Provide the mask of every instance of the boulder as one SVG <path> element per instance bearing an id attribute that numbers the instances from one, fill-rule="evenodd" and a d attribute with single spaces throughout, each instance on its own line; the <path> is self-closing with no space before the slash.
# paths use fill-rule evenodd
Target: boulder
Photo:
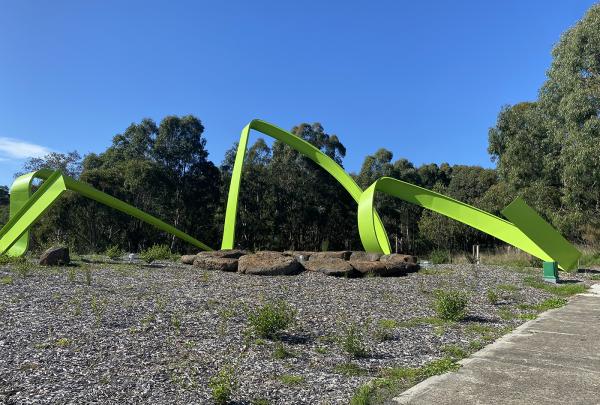
<path id="1" fill-rule="evenodd" d="M 324 252 L 315 252 L 310 255 L 310 259 L 309 260 L 332 259 L 337 259 L 348 260 L 353 252 L 349 251 L 326 251 Z"/>
<path id="2" fill-rule="evenodd" d="M 379 260 L 383 262 L 400 262 L 417 264 L 418 260 L 416 256 L 401 254 L 395 253 L 394 253 L 386 255 L 382 255 Z"/>
<path id="3" fill-rule="evenodd" d="M 69 248 L 60 246 L 58 247 L 52 247 L 43 252 L 39 260 L 39 264 L 42 265 L 49 266 L 66 265 L 70 263 Z"/>
<path id="4" fill-rule="evenodd" d="M 353 268 L 363 276 L 370 275 L 385 277 L 404 276 L 407 272 L 405 263 L 389 263 L 378 261 L 349 261 Z"/>
<path id="5" fill-rule="evenodd" d="M 196 255 L 207 255 L 215 257 L 226 258 L 237 259 L 244 255 L 248 254 L 248 252 L 244 250 L 236 249 L 222 249 L 224 250 L 206 251 L 202 251 Z"/>
<path id="6" fill-rule="evenodd" d="M 193 265 L 205 270 L 216 270 L 229 272 L 233 272 L 237 271 L 238 267 L 238 259 L 234 258 L 228 258 L 220 257 L 212 255 L 203 255 L 199 254 L 194 257 Z"/>
<path id="7" fill-rule="evenodd" d="M 246 274 L 261 275 L 288 275 L 297 274 L 303 270 L 302 266 L 295 257 L 281 252 L 264 251 L 260 251 L 253 254 L 248 254 L 239 258 L 238 265 L 238 272 Z"/>
<path id="8" fill-rule="evenodd" d="M 350 256 L 348 260 L 357 261 L 378 261 L 382 255 L 381 253 L 371 253 L 363 251 L 353 251 Z"/>
<path id="9" fill-rule="evenodd" d="M 338 258 L 322 258 L 320 259 L 312 259 L 302 264 L 306 270 L 319 272 L 329 276 L 346 277 L 359 277 L 360 275 L 348 261 Z"/>
<path id="10" fill-rule="evenodd" d="M 185 255 L 181 256 L 181 262 L 184 264 L 193 264 L 194 261 L 196 257 L 196 255 Z"/>

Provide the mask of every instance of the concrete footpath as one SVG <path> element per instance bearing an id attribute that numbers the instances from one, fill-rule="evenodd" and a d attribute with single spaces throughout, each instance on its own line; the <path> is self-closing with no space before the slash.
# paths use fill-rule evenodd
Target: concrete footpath
<path id="1" fill-rule="evenodd" d="M 566 306 L 543 313 L 537 319 L 527 322 L 499 340 L 460 362 L 463 366 L 458 371 L 431 378 L 413 387 L 394 399 L 394 403 L 409 404 L 600 404 L 600 284 L 596 284 L 588 292 L 571 298 Z"/>

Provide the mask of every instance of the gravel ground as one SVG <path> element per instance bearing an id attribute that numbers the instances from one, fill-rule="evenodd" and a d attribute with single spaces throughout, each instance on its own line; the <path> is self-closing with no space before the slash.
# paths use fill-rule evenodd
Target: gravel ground
<path id="1" fill-rule="evenodd" d="M 399 278 L 343 279 L 307 272 L 294 276 L 267 277 L 203 271 L 193 267 L 171 263 L 143 264 L 78 262 L 75 266 L 56 268 L 31 267 L 27 272 L 14 265 L 0 266 L 0 402 L 13 404 L 40 403 L 133 403 L 171 404 L 211 403 L 210 378 L 226 366 L 233 370 L 237 383 L 233 396 L 234 403 L 307 404 L 346 404 L 359 386 L 373 379 L 387 366 L 419 366 L 444 356 L 443 347 L 452 343 L 473 352 L 477 345 L 472 341 L 485 341 L 485 333 L 497 336 L 525 321 L 520 318 L 499 316 L 508 309 L 518 314 L 517 304 L 536 304 L 551 296 L 546 291 L 523 286 L 523 278 L 540 270 L 468 265 L 439 265 Z M 248 315 L 259 305 L 273 299 L 283 299 L 297 311 L 297 322 L 280 337 L 281 343 L 256 338 L 248 325 Z M 440 326 L 429 323 L 406 325 L 401 322 L 420 317 L 432 317 L 433 290 L 457 288 L 470 293 L 468 317 L 463 321 Z M 342 350 L 339 342 L 349 324 L 360 325 L 368 357 L 352 358 Z M 389 340 L 376 339 L 377 321 L 390 318 L 400 323 Z M 293 357 L 276 360 L 273 355 L 274 349 L 281 344 Z M 500 292 L 500 301 L 495 305 L 488 303 L 487 292 L 491 287 Z M 340 372 L 340 366 L 349 363 L 359 367 L 351 376 Z"/>

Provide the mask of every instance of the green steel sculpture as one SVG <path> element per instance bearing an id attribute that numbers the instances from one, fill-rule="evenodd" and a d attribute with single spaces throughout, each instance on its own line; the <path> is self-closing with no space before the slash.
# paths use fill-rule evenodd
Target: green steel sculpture
<path id="1" fill-rule="evenodd" d="M 63 175 L 57 171 L 45 169 L 26 174 L 16 179 L 11 188 L 10 197 L 10 219 L 0 231 L 0 253 L 7 253 L 12 256 L 21 256 L 27 251 L 29 243 L 29 229 L 57 199 L 61 196 L 64 191 L 70 190 L 130 215 L 173 235 L 203 250 L 212 250 L 211 248 L 189 235 L 151 215 L 144 212 L 118 199 L 96 189 L 84 183 Z M 32 181 L 36 178 L 45 180 L 35 193 L 31 194 Z"/>
<path id="2" fill-rule="evenodd" d="M 567 241 L 519 197 L 501 212 L 513 223 L 443 195 L 393 178 L 383 177 L 363 191 L 349 175 L 332 159 L 308 142 L 282 129 L 261 120 L 253 120 L 242 130 L 233 170 L 227 202 L 222 249 L 233 249 L 235 242 L 235 229 L 243 163 L 250 133 L 252 129 L 285 143 L 313 161 L 333 176 L 353 198 L 358 204 L 358 223 L 360 236 L 364 249 L 369 252 L 391 253 L 390 246 L 386 231 L 374 207 L 375 192 L 379 191 L 436 212 L 466 224 L 514 246 L 546 262 L 557 262 L 561 268 L 568 270 L 576 268 L 581 253 Z M 12 256 L 20 256 L 26 252 L 29 242 L 29 229 L 64 192 L 70 190 L 135 217 L 177 237 L 203 250 L 212 250 L 210 247 L 168 224 L 128 204 L 79 181 L 50 170 L 41 170 L 18 177 L 13 184 L 10 195 L 10 219 L 0 231 L 0 253 L 7 253 Z M 31 194 L 32 182 L 36 178 L 45 180 L 35 193 Z"/>

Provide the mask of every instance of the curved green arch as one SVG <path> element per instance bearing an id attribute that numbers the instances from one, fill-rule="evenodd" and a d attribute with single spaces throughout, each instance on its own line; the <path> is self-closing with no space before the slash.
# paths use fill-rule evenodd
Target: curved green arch
<path id="1" fill-rule="evenodd" d="M 236 154 L 228 195 L 224 227 L 221 249 L 233 249 L 235 241 L 235 230 L 237 215 L 237 210 L 243 163 L 245 158 L 250 130 L 254 129 L 266 135 L 283 142 L 311 160 L 324 169 L 337 180 L 358 204 L 362 190 L 345 170 L 328 156 L 308 142 L 278 127 L 261 120 L 255 119 L 248 124 L 242 131 Z M 387 253 L 391 252 L 389 241 L 385 230 L 378 214 L 374 211 L 374 227 L 379 243 L 383 252 Z"/>
<path id="2" fill-rule="evenodd" d="M 544 261 L 557 261 L 563 269 L 574 269 L 581 253 L 576 249 L 520 199 L 516 200 L 502 212 L 517 223 L 517 225 L 475 207 L 430 190 L 394 178 L 384 177 L 377 180 L 364 191 L 360 197 L 358 212 L 358 222 L 360 237 L 365 250 L 373 252 L 383 252 L 384 248 L 380 244 L 376 227 L 374 205 L 375 192 L 379 191 L 408 202 L 425 208 L 466 224 L 514 246 Z"/>
<path id="3" fill-rule="evenodd" d="M 135 207 L 79 181 L 63 175 L 58 171 L 43 169 L 38 171 L 29 173 L 21 176 L 16 179 L 11 187 L 10 194 L 10 219 L 0 231 L 0 253 L 7 253 L 12 256 L 21 256 L 27 251 L 29 244 L 29 229 L 50 206 L 61 196 L 64 191 L 71 190 L 81 195 L 128 214 L 177 237 L 203 250 L 213 250 L 200 241 L 155 217 L 142 211 Z M 35 178 L 45 180 L 37 191 L 31 195 L 32 183 Z"/>

